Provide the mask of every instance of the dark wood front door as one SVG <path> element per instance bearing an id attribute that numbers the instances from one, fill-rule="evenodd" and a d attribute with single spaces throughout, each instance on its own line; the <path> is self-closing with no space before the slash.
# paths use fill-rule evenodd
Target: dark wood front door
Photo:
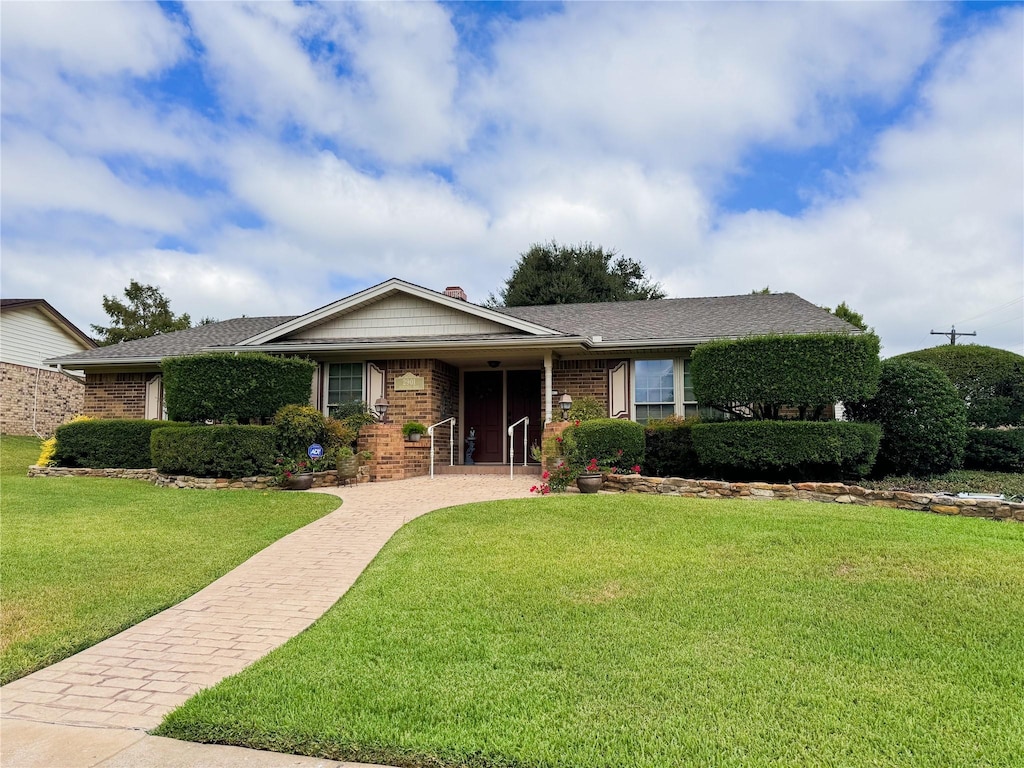
<path id="1" fill-rule="evenodd" d="M 468 437 L 471 428 L 475 429 L 476 443 L 473 459 L 476 463 L 496 462 L 500 463 L 503 459 L 503 440 L 505 428 L 503 409 L 503 373 L 499 371 L 483 371 L 479 372 L 465 372 L 464 377 L 464 436 Z"/>
<path id="2" fill-rule="evenodd" d="M 513 424 L 525 416 L 530 418 L 527 445 L 540 444 L 544 426 L 541 411 L 542 371 L 537 370 L 507 371 L 507 383 L 508 425 Z M 518 465 L 522 460 L 522 434 L 521 427 L 516 429 L 514 437 L 516 461 Z"/>

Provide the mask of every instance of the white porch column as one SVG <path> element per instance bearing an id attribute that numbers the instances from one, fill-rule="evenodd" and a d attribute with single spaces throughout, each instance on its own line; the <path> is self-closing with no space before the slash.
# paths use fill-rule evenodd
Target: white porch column
<path id="1" fill-rule="evenodd" d="M 552 357 L 552 353 L 549 349 L 544 355 L 545 391 L 545 423 L 550 423 L 552 420 L 552 372 L 553 366 Z"/>

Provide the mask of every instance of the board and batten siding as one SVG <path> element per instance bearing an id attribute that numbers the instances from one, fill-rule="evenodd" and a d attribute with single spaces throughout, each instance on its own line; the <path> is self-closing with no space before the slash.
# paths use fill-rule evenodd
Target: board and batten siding
<path id="1" fill-rule="evenodd" d="M 345 338 L 376 338 L 422 336 L 437 336 L 502 333 L 512 330 L 507 326 L 477 317 L 469 313 L 446 307 L 412 296 L 399 295 L 386 298 L 347 314 L 327 320 L 319 325 L 296 332 L 287 338 L 298 340 Z"/>
<path id="2" fill-rule="evenodd" d="M 75 353 L 89 348 L 82 341 L 63 330 L 61 326 L 36 307 L 6 309 L 0 316 L 0 361 L 36 368 L 51 370 L 49 366 L 42 364 L 44 359 Z"/>

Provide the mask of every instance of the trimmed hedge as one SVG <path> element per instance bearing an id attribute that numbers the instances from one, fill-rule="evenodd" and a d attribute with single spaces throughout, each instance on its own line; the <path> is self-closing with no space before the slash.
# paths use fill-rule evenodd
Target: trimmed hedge
<path id="1" fill-rule="evenodd" d="M 613 466 L 624 469 L 643 464 L 645 443 L 643 426 L 635 422 L 619 419 L 603 418 L 581 422 L 578 426 L 571 427 L 572 451 L 569 462 L 582 466 L 595 457 L 601 466 Z"/>
<path id="2" fill-rule="evenodd" d="M 800 407 L 802 417 L 819 417 L 825 407 L 836 402 L 857 402 L 871 397 L 877 389 L 880 370 L 878 337 L 872 334 L 812 334 L 761 336 L 737 340 L 713 341 L 696 347 L 692 354 L 691 371 L 696 399 L 704 404 L 726 410 L 737 405 L 753 404 L 755 418 L 777 419 L 782 405 Z"/>
<path id="3" fill-rule="evenodd" d="M 51 461 L 57 466 L 93 468 L 124 468 L 139 469 L 154 467 L 150 449 L 151 434 L 154 430 L 174 424 L 168 421 L 116 419 L 87 419 L 66 424 L 56 428 L 57 446 Z"/>
<path id="4" fill-rule="evenodd" d="M 657 477 L 673 477 L 692 478 L 699 477 L 702 471 L 693 443 L 691 429 L 700 422 L 697 418 L 686 419 L 671 417 L 666 419 L 649 422 L 645 428 L 645 449 L 644 470 L 647 475 Z"/>
<path id="5" fill-rule="evenodd" d="M 273 427 L 241 425 L 191 426 L 162 427 L 153 431 L 151 446 L 154 465 L 159 472 L 172 475 L 179 474 L 200 477 L 236 478 L 273 474 L 276 457 L 277 432 Z"/>
<path id="6" fill-rule="evenodd" d="M 968 429 L 966 447 L 963 464 L 966 469 L 1007 472 L 1024 472 L 1024 427 L 1013 429 Z"/>
<path id="7" fill-rule="evenodd" d="M 761 479 L 793 479 L 824 480 L 863 476 L 870 471 L 879 449 L 882 432 L 877 425 L 845 422 L 755 421 L 748 420 L 697 424 L 691 430 L 694 449 L 701 464 L 724 475 L 748 480 Z"/>
<path id="8" fill-rule="evenodd" d="M 945 345 L 903 354 L 891 359 L 910 359 L 935 365 L 948 376 L 966 403 L 968 423 L 977 427 L 1024 426 L 1024 357 L 1006 350 L 980 345 Z"/>
<path id="9" fill-rule="evenodd" d="M 194 422 L 234 419 L 243 422 L 268 419 L 286 404 L 309 404 L 312 379 L 317 364 L 305 359 L 276 357 L 262 353 L 211 353 L 162 359 L 163 378 L 168 416 L 173 420 Z"/>
<path id="10" fill-rule="evenodd" d="M 857 420 L 877 423 L 883 428 L 883 438 L 875 470 L 876 476 L 897 475 L 911 475 L 917 477 L 940 474 L 959 467 L 963 459 L 967 436 L 966 407 L 958 392 L 944 373 L 934 366 L 908 359 L 892 358 L 883 363 L 878 395 L 850 412 Z"/>

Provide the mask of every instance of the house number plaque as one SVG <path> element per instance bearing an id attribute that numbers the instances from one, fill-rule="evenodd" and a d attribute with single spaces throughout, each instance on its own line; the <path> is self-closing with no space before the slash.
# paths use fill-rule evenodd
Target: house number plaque
<path id="1" fill-rule="evenodd" d="M 409 373 L 396 377 L 394 387 L 396 391 L 417 391 L 425 389 L 425 378 L 411 373 Z"/>

